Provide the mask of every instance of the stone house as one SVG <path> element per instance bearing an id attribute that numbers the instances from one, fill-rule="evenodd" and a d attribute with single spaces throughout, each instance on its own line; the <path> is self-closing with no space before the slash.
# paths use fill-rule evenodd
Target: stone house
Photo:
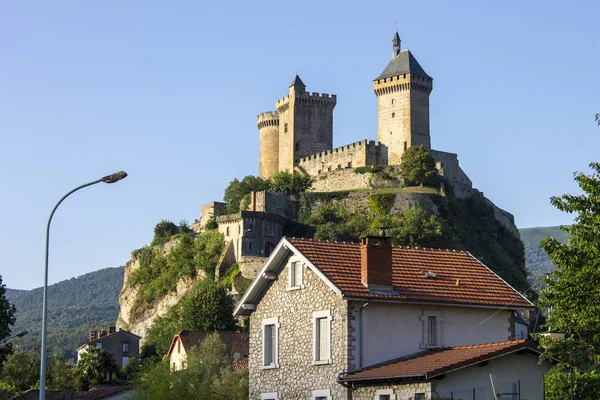
<path id="1" fill-rule="evenodd" d="M 125 330 L 121 330 L 117 331 L 115 327 L 109 327 L 109 330 L 90 331 L 90 340 L 86 343 L 77 349 L 78 357 L 78 361 L 82 354 L 87 351 L 87 346 L 94 346 L 106 350 L 111 353 L 117 364 L 122 369 L 131 358 L 139 358 L 140 341 L 141 337 Z"/>
<path id="2" fill-rule="evenodd" d="M 270 400 L 297 399 L 329 400 L 336 399 L 405 400 L 441 397 L 492 399 L 492 381 L 499 393 L 521 395 L 522 399 L 542 399 L 543 376 L 550 367 L 546 364 L 538 365 L 538 348 L 528 340 L 516 340 L 514 313 L 517 309 L 529 309 L 533 304 L 468 252 L 391 246 L 391 237 L 370 236 L 362 239 L 360 244 L 284 238 L 279 243 L 235 308 L 235 316 L 249 315 L 250 354 L 249 361 L 250 399 Z"/>
<path id="3" fill-rule="evenodd" d="M 178 371 L 186 368 L 187 362 L 187 355 L 192 349 L 200 344 L 200 343 L 213 332 L 188 331 L 184 330 L 174 336 L 167 354 L 172 371 Z M 247 366 L 249 351 L 249 346 L 248 335 L 243 333 L 229 332 L 220 332 L 218 334 L 222 342 L 227 345 L 230 354 L 232 359 L 232 366 L 236 369 Z"/>

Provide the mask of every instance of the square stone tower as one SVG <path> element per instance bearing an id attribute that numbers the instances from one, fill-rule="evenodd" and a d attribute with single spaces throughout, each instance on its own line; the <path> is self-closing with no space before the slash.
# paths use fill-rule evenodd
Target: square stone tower
<path id="1" fill-rule="evenodd" d="M 403 152 L 410 146 L 421 145 L 431 150 L 429 115 L 429 96 L 433 87 L 433 80 L 423 69 L 409 50 L 400 51 L 400 39 L 397 31 L 393 40 L 393 48 L 392 59 L 381 75 L 374 80 L 374 90 L 378 100 L 378 141 L 387 149 L 387 165 L 400 165 Z"/>
<path id="2" fill-rule="evenodd" d="M 276 111 L 279 118 L 279 171 L 285 171 L 292 172 L 297 159 L 331 149 L 333 144 L 333 113 L 336 103 L 336 96 L 332 95 L 306 92 L 306 87 L 297 74 L 289 88 L 289 94 L 276 102 Z"/>

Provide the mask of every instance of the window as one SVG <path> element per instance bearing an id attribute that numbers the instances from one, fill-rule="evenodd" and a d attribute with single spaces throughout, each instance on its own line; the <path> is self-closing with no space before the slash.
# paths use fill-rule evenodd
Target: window
<path id="1" fill-rule="evenodd" d="M 96 347 L 102 349 L 103 347 L 103 346 L 102 342 L 98 342 L 97 344 L 96 342 Z"/>
<path id="2" fill-rule="evenodd" d="M 263 319 L 262 323 L 263 331 L 263 368 L 278 368 L 278 330 L 279 326 L 278 317 L 273 318 Z"/>
<path id="3" fill-rule="evenodd" d="M 408 150 L 407 149 L 407 143 L 405 140 L 404 145 L 404 151 Z"/>
<path id="4" fill-rule="evenodd" d="M 427 399 L 425 397 L 425 393 L 415 393 L 414 396 L 414 400 L 423 400 Z"/>
<path id="5" fill-rule="evenodd" d="M 290 263 L 290 267 L 288 273 L 288 289 L 298 289 L 302 288 L 303 275 L 302 264 L 297 261 Z"/>
<path id="6" fill-rule="evenodd" d="M 437 317 L 435 316 L 428 316 L 428 343 L 426 343 L 430 346 L 436 346 L 437 344 Z"/>
<path id="7" fill-rule="evenodd" d="M 122 352 L 128 352 L 129 350 L 129 343 L 122 343 Z"/>
<path id="8" fill-rule="evenodd" d="M 313 390 L 312 393 L 312 400 L 331 400 L 332 398 L 330 389 L 325 389 L 323 390 Z"/>
<path id="9" fill-rule="evenodd" d="M 262 393 L 260 399 L 263 400 L 278 400 L 277 393 L 278 392 L 273 392 L 271 393 Z"/>
<path id="10" fill-rule="evenodd" d="M 121 359 L 121 368 L 124 368 L 127 363 L 129 359 L 130 358 L 126 356 L 122 356 Z"/>
<path id="11" fill-rule="evenodd" d="M 284 133 L 287 133 L 288 131 L 288 123 L 285 123 L 284 126 Z"/>
<path id="12" fill-rule="evenodd" d="M 442 325 L 443 319 L 441 311 L 433 310 L 423 310 L 423 315 L 421 316 L 421 320 L 423 324 L 423 340 L 421 344 L 421 348 L 433 348 L 442 346 Z"/>
<path id="13" fill-rule="evenodd" d="M 396 396 L 394 394 L 394 390 L 392 389 L 381 389 L 376 391 L 375 395 L 374 400 L 396 400 Z"/>
<path id="14" fill-rule="evenodd" d="M 253 244 L 250 240 L 248 243 L 248 250 L 252 250 L 253 248 Z"/>
<path id="15" fill-rule="evenodd" d="M 396 99 L 392 99 L 391 102 L 391 104 L 394 104 L 395 100 Z"/>
<path id="16" fill-rule="evenodd" d="M 350 168 L 352 167 L 352 162 L 348 162 L 347 167 Z"/>
<path id="17" fill-rule="evenodd" d="M 226 236 L 230 236 L 230 228 L 228 227 L 226 227 Z"/>
<path id="18" fill-rule="evenodd" d="M 331 315 L 330 310 L 325 310 L 323 311 L 318 311 L 313 313 L 314 336 L 313 347 L 313 364 L 331 364 L 331 354 L 330 347 L 331 339 L 330 335 L 331 325 Z"/>
<path id="19" fill-rule="evenodd" d="M 181 352 L 181 342 L 179 339 L 177 342 L 177 353 L 180 354 Z"/>
<path id="20" fill-rule="evenodd" d="M 295 145 L 295 150 L 298 151 L 299 151 L 299 144 L 297 141 Z"/>
<path id="21" fill-rule="evenodd" d="M 395 114 L 393 111 L 392 113 L 392 118 L 396 117 L 395 116 Z"/>

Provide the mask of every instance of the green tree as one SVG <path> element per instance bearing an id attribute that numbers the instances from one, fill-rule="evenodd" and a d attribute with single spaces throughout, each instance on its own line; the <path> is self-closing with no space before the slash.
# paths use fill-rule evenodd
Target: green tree
<path id="1" fill-rule="evenodd" d="M 298 199 L 300 195 L 308 190 L 312 186 L 311 178 L 307 175 L 302 174 L 296 171 L 292 173 L 285 171 L 281 171 L 274 176 L 273 177 L 269 190 L 276 193 L 282 193 L 287 195 L 294 199 Z"/>
<path id="2" fill-rule="evenodd" d="M 197 348 L 193 348 L 187 357 L 187 369 L 170 373 L 168 361 L 165 360 L 147 371 L 141 380 L 134 399 L 169 400 L 175 398 L 213 400 L 227 399 L 236 400 L 244 400 L 248 398 L 248 372 L 233 372 L 230 367 L 231 354 L 225 345 L 216 334 L 207 337 Z"/>
<path id="3" fill-rule="evenodd" d="M 162 245 L 173 236 L 180 232 L 180 228 L 172 222 L 167 220 L 162 220 L 154 227 L 154 238 L 151 245 Z"/>
<path id="4" fill-rule="evenodd" d="M 592 174 L 577 173 L 573 176 L 583 193 L 579 195 L 566 194 L 560 197 L 551 197 L 551 203 L 560 210 L 575 215 L 574 224 L 560 228 L 570 237 L 567 243 L 561 243 L 551 237 L 546 237 L 541 243 L 542 248 L 557 267 L 546 281 L 546 288 L 540 292 L 539 306 L 548 309 L 546 326 L 552 330 L 566 333 L 566 339 L 562 340 L 541 339 L 543 344 L 548 347 L 544 357 L 554 357 L 561 361 L 562 366 L 588 369 L 591 365 L 600 364 L 600 180 L 600 163 L 591 163 Z"/>
<path id="5" fill-rule="evenodd" d="M 411 146 L 403 153 L 401 160 L 401 175 L 409 185 L 432 186 L 436 184 L 438 176 L 434 160 L 427 149 L 423 145 Z"/>
<path id="6" fill-rule="evenodd" d="M 1 340 L 11 335 L 11 327 L 15 322 L 15 306 L 11 304 L 5 296 L 6 288 L 2 281 L 2 277 L 0 274 L 0 340 Z M 11 352 L 11 347 L 0 343 L 0 369 L 3 363 Z"/>
<path id="7" fill-rule="evenodd" d="M 223 200 L 227 203 L 226 212 L 229 213 L 235 213 L 240 211 L 240 206 L 242 199 L 252 191 L 257 191 L 268 190 L 270 186 L 270 181 L 250 175 L 245 177 L 240 182 L 237 178 L 232 181 L 225 190 Z"/>
<path id="8" fill-rule="evenodd" d="M 145 339 L 143 352 L 145 356 L 163 356 L 167 354 L 173 336 L 181 330 L 202 331 L 233 331 L 237 328 L 233 315 L 233 301 L 222 286 L 211 279 L 205 279 L 189 290 L 165 316 L 157 318 L 148 331 Z"/>
<path id="9" fill-rule="evenodd" d="M 93 346 L 87 346 L 86 351 L 82 353 L 76 367 L 76 373 L 79 379 L 78 386 L 78 390 L 88 390 L 91 385 L 100 384 L 104 383 L 108 375 L 108 380 L 111 381 L 111 376 L 118 371 L 118 367 L 111 353 L 103 349 Z"/>
<path id="10" fill-rule="evenodd" d="M 47 388 L 50 390 L 63 391 L 74 390 L 73 370 L 62 356 L 56 354 L 53 358 L 49 360 L 48 367 L 48 371 Z"/>
<path id="11" fill-rule="evenodd" d="M 16 392 L 22 392 L 29 389 L 35 385 L 39 378 L 39 372 L 40 364 L 39 357 L 30 355 L 21 351 L 17 351 L 9 355 L 3 366 L 0 376 L 2 381 L 14 388 Z"/>

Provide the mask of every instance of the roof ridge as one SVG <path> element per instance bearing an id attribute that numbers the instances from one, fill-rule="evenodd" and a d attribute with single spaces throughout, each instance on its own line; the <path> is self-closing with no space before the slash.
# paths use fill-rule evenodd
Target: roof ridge
<path id="1" fill-rule="evenodd" d="M 486 347 L 495 347 L 503 345 L 511 345 L 524 343 L 529 342 L 531 342 L 527 339 L 521 339 L 519 340 L 505 341 L 477 344 L 448 347 L 446 349 L 458 350 L 461 349 L 468 349 Z"/>

